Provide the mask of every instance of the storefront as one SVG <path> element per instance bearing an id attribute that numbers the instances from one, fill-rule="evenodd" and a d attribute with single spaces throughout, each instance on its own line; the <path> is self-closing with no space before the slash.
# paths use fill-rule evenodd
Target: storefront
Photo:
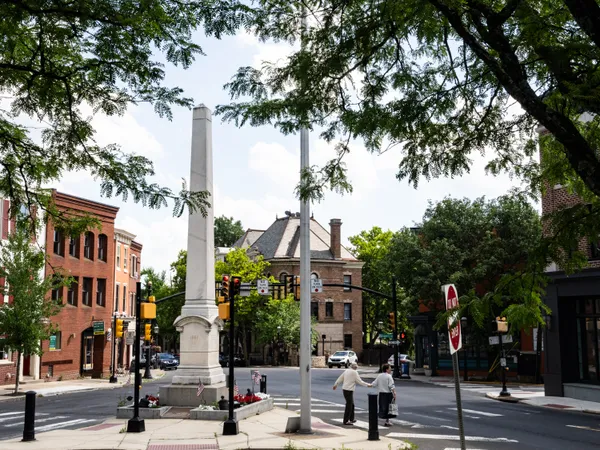
<path id="1" fill-rule="evenodd" d="M 567 277 L 564 273 L 556 272 L 550 274 L 552 281 L 547 288 L 545 301 L 552 311 L 552 316 L 546 331 L 547 342 L 545 384 L 546 395 L 571 397 L 591 401 L 600 401 L 600 269 L 590 269 Z"/>

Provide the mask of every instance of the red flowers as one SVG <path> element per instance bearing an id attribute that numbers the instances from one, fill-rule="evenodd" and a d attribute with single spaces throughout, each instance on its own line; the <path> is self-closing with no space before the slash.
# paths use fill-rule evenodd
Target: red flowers
<path id="1" fill-rule="evenodd" d="M 240 403 L 240 405 L 247 404 L 255 403 L 256 402 L 261 401 L 261 398 L 255 395 L 243 395 L 245 396 L 240 395 L 236 395 L 235 397 L 234 395 L 234 401 L 236 401 Z"/>

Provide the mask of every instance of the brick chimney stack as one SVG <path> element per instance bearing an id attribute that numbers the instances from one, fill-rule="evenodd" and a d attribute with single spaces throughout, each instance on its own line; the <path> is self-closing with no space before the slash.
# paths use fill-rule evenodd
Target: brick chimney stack
<path id="1" fill-rule="evenodd" d="M 330 249 L 335 259 L 341 259 L 341 226 L 342 224 L 341 219 L 331 219 L 330 224 Z"/>

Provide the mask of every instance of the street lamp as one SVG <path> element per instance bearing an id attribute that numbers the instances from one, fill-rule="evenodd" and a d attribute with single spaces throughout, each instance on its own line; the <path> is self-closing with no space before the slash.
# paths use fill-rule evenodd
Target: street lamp
<path id="1" fill-rule="evenodd" d="M 325 345 L 326 335 L 324 334 L 323 333 L 322 338 L 323 356 L 325 356 Z"/>
<path id="2" fill-rule="evenodd" d="M 467 317 L 462 317 L 461 320 L 461 333 L 464 336 L 463 341 L 464 366 L 464 381 L 467 382 L 468 380 L 468 357 L 466 345 L 466 336 L 464 332 L 466 330 L 468 321 Z"/>
<path id="3" fill-rule="evenodd" d="M 380 321 L 378 322 L 379 330 L 379 369 L 381 372 L 383 363 L 382 360 L 382 349 L 381 338 L 381 334 L 383 323 L 384 322 Z"/>
<path id="4" fill-rule="evenodd" d="M 276 366 L 279 366 L 280 362 L 281 348 L 281 343 L 280 336 L 281 326 L 277 326 L 277 355 Z"/>
<path id="5" fill-rule="evenodd" d="M 153 379 L 150 369 L 151 355 L 151 340 L 145 341 L 146 347 L 146 361 L 145 370 L 143 378 L 146 379 Z M 147 300 L 152 294 L 152 282 L 148 280 L 147 285 Z M 136 369 L 137 371 L 137 366 Z"/>

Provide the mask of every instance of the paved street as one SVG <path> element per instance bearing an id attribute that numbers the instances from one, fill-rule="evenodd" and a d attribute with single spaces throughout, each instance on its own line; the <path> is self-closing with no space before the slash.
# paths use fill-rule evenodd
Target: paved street
<path id="1" fill-rule="evenodd" d="M 465 426 L 469 449 L 493 450 L 522 449 L 599 449 L 600 419 L 596 416 L 570 412 L 546 410 L 525 405 L 504 403 L 484 398 L 485 387 L 470 385 L 463 392 L 463 406 L 465 414 Z M 382 435 L 412 442 L 420 449 L 445 450 L 459 447 L 453 387 L 447 384 L 436 385 L 404 380 L 398 382 L 400 413 L 392 428 L 379 430 Z M 117 389 L 65 394 L 37 399 L 37 432 L 61 429 L 88 427 L 114 416 L 119 399 L 132 394 L 131 387 Z M 342 370 L 336 369 L 313 369 L 312 374 L 312 414 L 334 425 L 341 425 L 344 404 L 341 390 L 333 391 L 331 387 Z M 260 372 L 267 375 L 269 392 L 279 407 L 295 410 L 300 409 L 298 369 L 293 368 L 259 368 Z M 0 440 L 22 436 L 24 401 L 0 403 Z M 368 388 L 359 387 L 356 393 L 357 427 L 368 429 L 367 397 Z M 241 393 L 250 387 L 250 368 L 236 368 L 236 377 Z M 169 372 L 164 378 L 145 384 L 141 393 L 157 393 L 159 384 L 167 384 L 175 372 Z"/>

